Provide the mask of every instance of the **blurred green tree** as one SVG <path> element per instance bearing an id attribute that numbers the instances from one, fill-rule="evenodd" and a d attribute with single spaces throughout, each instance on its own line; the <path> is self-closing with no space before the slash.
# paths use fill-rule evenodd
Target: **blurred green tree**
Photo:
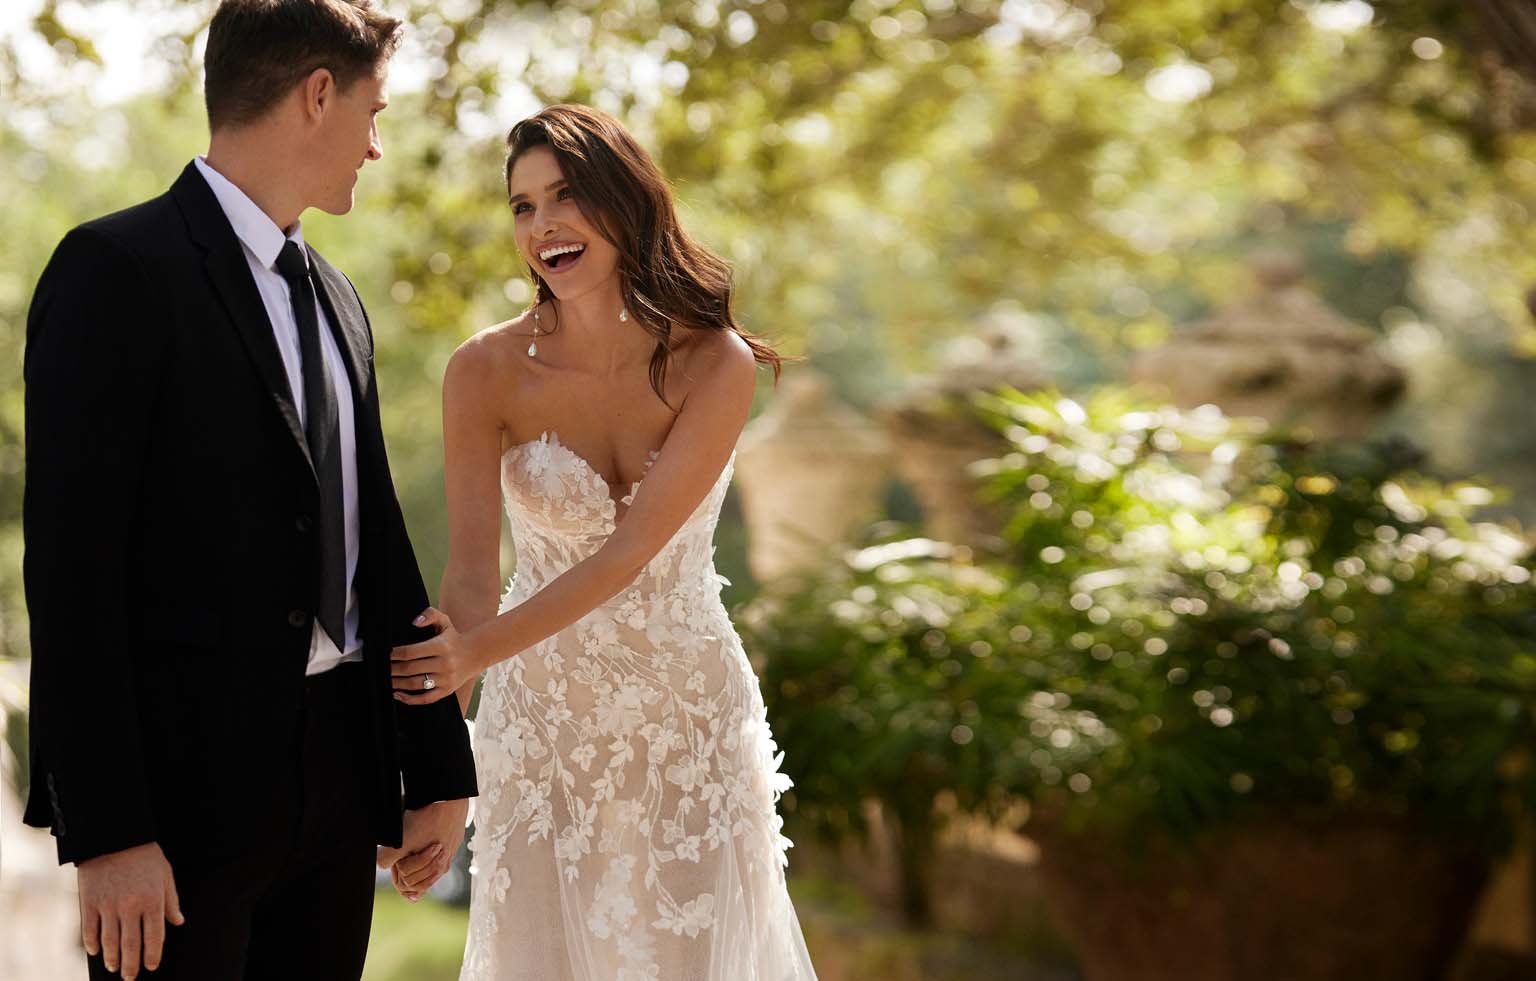
<path id="1" fill-rule="evenodd" d="M 1335 259 L 1331 296 L 1368 321 L 1399 296 L 1404 258 L 1447 248 L 1522 345 L 1533 341 L 1520 296 L 1536 276 L 1536 136 L 1532 136 L 1531 32 L 1516 0 L 1246 3 L 1241 0 L 812 0 L 657 0 L 524 3 L 507 0 L 400 0 L 386 5 L 410 21 L 409 44 L 396 69 L 396 105 L 384 120 L 386 161 L 366 174 L 358 211 L 344 221 L 313 219 L 314 235 L 359 281 L 381 336 L 381 375 L 397 472 L 432 577 L 442 536 L 436 386 L 446 354 L 467 333 L 516 313 L 529 294 L 502 203 L 500 135 L 508 121 L 546 101 L 583 100 L 623 116 L 673 177 L 690 226 L 737 265 L 743 320 L 836 371 L 843 395 L 867 405 L 924 362 L 933 340 L 956 334 L 1001 301 L 1057 315 L 1112 375 L 1130 348 L 1156 343 L 1178 319 L 1235 289 L 1243 244 L 1320 229 Z M 0 246 L 0 371 L 7 372 L 0 412 L 0 532 L 5 650 L 19 650 L 16 521 L 20 498 L 20 399 L 17 375 L 26 301 L 50 247 L 70 224 L 155 192 L 202 143 L 196 52 L 213 1 L 138 0 L 132 17 L 162 27 L 153 53 L 167 80 L 150 95 L 104 109 L 89 92 L 114 1 L 43 0 L 27 30 L 0 37 L 0 92 L 11 110 L 0 123 L 7 224 L 23 230 Z M 1385 289 L 1364 289 L 1353 269 L 1387 270 Z"/>

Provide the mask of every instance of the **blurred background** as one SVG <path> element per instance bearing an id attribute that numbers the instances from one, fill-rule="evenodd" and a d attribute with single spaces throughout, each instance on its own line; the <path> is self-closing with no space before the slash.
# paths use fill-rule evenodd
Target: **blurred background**
<path id="1" fill-rule="evenodd" d="M 1529 849 L 1536 672 L 1529 523 L 1536 519 L 1536 332 L 1527 296 L 1536 283 L 1536 12 L 1526 0 L 857 0 L 846 2 L 396 0 L 384 6 L 409 22 L 380 125 L 385 158 L 364 170 L 351 216 L 306 215 L 305 234 L 353 278 L 369 308 L 395 478 L 427 581 L 436 584 L 444 557 L 439 390 L 445 359 L 471 332 L 519 313 L 531 296 L 501 186 L 502 140 L 509 125 L 548 102 L 583 101 L 624 118 L 670 176 L 691 232 L 735 264 L 739 318 L 802 360 L 776 390 L 764 380 L 719 534 L 717 558 L 796 788 L 784 796 L 792 893 L 824 979 L 1459 979 L 1536 977 L 1536 878 Z M 7 0 L 0 12 L 0 702 L 6 718 L 0 822 L 0 977 L 55 979 L 78 957 L 71 870 L 54 870 L 49 840 L 24 828 L 27 621 L 21 586 L 22 356 L 27 301 L 53 246 L 73 224 L 159 194 L 206 144 L 199 62 L 212 0 Z M 413 908 L 380 891 L 369 979 L 456 978 L 465 926 L 463 863 L 428 902 Z"/>

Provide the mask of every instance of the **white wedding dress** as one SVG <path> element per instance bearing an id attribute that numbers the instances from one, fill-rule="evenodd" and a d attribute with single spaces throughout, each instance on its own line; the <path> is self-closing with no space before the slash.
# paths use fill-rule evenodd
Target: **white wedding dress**
<path id="1" fill-rule="evenodd" d="M 480 788 L 474 819 L 471 914 L 461 981 L 807 981 L 816 977 L 783 878 L 788 846 L 774 805 L 790 780 L 781 774 L 759 686 L 718 594 L 723 581 L 714 570 L 712 537 L 733 468 L 734 456 L 700 505 L 630 587 L 564 630 L 487 671 L 473 738 Z M 502 460 L 503 491 L 517 553 L 516 570 L 500 609 L 511 609 L 600 546 L 621 518 L 606 481 L 584 460 L 549 433 L 508 450 Z M 638 481 L 620 503 L 632 500 Z"/>

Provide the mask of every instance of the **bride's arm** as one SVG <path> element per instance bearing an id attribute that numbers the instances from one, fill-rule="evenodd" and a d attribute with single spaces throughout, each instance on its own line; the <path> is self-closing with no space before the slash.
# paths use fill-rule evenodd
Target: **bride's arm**
<path id="1" fill-rule="evenodd" d="M 455 351 L 447 366 L 443 386 L 444 470 L 449 534 L 449 553 L 439 591 L 440 607 L 460 630 L 468 631 L 496 617 L 500 588 L 500 487 L 501 421 L 496 411 L 486 353 L 477 335 Z M 477 674 L 466 679 L 457 689 L 461 710 L 467 712 Z"/>
<path id="2" fill-rule="evenodd" d="M 723 332 L 707 340 L 708 347 L 691 360 L 698 381 L 688 394 L 669 435 L 623 519 L 600 550 L 576 564 L 517 607 L 486 621 L 461 623 L 448 609 L 449 618 L 463 630 L 450 628 L 429 641 L 395 651 L 396 698 L 421 704 L 442 697 L 441 690 L 422 691 L 420 679 L 427 674 L 460 682 L 562 630 L 627 587 L 679 529 L 713 487 L 726 464 L 749 414 L 756 378 L 756 365 L 749 348 L 733 333 Z"/>

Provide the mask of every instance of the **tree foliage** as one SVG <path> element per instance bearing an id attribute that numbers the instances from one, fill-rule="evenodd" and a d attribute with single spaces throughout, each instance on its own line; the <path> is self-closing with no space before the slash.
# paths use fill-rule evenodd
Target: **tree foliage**
<path id="1" fill-rule="evenodd" d="M 529 295 L 503 200 L 500 138 L 511 121 L 545 101 L 582 100 L 622 115 L 673 178 L 690 228 L 736 265 L 743 320 L 836 375 L 842 392 L 860 404 L 878 400 L 925 360 L 935 339 L 955 335 L 1001 304 L 1055 315 L 1110 376 L 1131 348 L 1158 342 L 1172 325 L 1240 288 L 1232 270 L 1252 243 L 1284 241 L 1319 255 L 1318 277 L 1337 306 L 1370 324 L 1409 299 L 1403 268 L 1426 251 L 1448 257 L 1465 284 L 1526 339 L 1521 294 L 1536 278 L 1530 38 L 1516 0 L 1250 3 L 1243 0 L 729 0 L 629 0 L 523 3 L 510 0 L 398 0 L 384 5 L 408 20 L 408 48 L 397 62 L 394 105 L 383 119 L 386 159 L 365 171 L 357 211 L 342 222 L 316 218 L 305 226 L 359 281 L 379 332 L 388 431 L 421 539 L 440 540 L 436 387 L 447 352 L 469 332 L 518 312 Z M 154 52 L 166 82 L 131 103 L 101 107 L 89 93 L 117 3 L 45 0 L 28 31 L 0 39 L 0 88 L 10 110 L 0 125 L 8 229 L 0 275 L 0 359 L 8 372 L 1 412 L 0 522 L 13 558 L 20 482 L 19 352 L 26 300 L 51 246 L 70 225 L 161 189 L 205 136 L 197 99 L 200 33 L 215 3 L 136 0 L 131 15 L 163 34 Z"/>

